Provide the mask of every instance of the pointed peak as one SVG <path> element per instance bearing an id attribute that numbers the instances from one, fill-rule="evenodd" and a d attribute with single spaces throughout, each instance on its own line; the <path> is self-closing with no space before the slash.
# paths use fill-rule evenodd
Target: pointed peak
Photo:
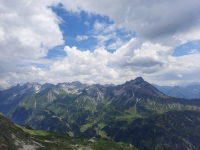
<path id="1" fill-rule="evenodd" d="M 141 77 L 137 77 L 137 79 L 136 77 L 134 81 L 139 82 L 144 82 L 144 79 Z"/>

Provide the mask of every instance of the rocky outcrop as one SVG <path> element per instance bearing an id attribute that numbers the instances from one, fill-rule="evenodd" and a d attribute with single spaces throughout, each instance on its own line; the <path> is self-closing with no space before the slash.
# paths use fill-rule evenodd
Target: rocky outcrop
<path id="1" fill-rule="evenodd" d="M 29 135 L 22 130 L 21 128 L 14 124 L 11 120 L 6 118 L 1 112 L 0 115 L 0 150 L 14 149 L 19 150 L 17 149 L 22 149 L 25 142 L 28 142 L 30 139 L 30 135 Z"/>

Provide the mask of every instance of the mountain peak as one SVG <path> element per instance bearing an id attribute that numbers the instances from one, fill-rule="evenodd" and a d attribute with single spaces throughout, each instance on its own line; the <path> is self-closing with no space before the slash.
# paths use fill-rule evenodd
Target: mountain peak
<path id="1" fill-rule="evenodd" d="M 134 81 L 139 82 L 144 82 L 144 79 L 141 77 L 137 77 L 137 79 L 136 77 Z"/>

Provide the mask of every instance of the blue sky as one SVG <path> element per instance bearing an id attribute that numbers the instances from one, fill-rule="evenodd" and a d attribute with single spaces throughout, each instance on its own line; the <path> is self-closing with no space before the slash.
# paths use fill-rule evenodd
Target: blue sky
<path id="1" fill-rule="evenodd" d="M 200 52 L 200 40 L 195 41 L 189 42 L 188 42 L 179 46 L 176 47 L 174 51 L 173 56 L 179 56 L 186 55 L 194 53 L 196 53 Z"/>
<path id="2" fill-rule="evenodd" d="M 8 86 L 19 83 L 22 84 L 29 82 L 51 83 L 79 81 L 86 83 L 92 84 L 96 83 L 105 84 L 109 83 L 120 84 L 128 80 L 141 76 L 150 83 L 155 83 L 161 85 L 176 85 L 185 84 L 193 82 L 200 82 L 199 76 L 200 72 L 200 2 L 195 0 L 160 1 L 158 0 L 140 2 L 133 0 L 119 1 L 121 0 L 95 1 L 87 0 L 83 3 L 79 0 L 74 1 L 64 0 L 33 1 L 27 2 L 21 0 L 17 1 L 11 0 L 2 0 L 0 3 L 1 12 L 0 25 L 0 51 L 3 55 L 0 56 L 0 86 Z"/>
<path id="3" fill-rule="evenodd" d="M 97 35 L 93 33 L 94 27 L 95 22 L 106 24 L 106 26 L 113 25 L 115 21 L 111 21 L 108 16 L 102 16 L 99 14 L 88 14 L 87 12 L 83 11 L 79 13 L 75 13 L 68 11 L 64 9 L 62 4 L 61 3 L 56 6 L 48 7 L 51 8 L 54 13 L 61 18 L 62 18 L 62 22 L 59 25 L 60 29 L 62 32 L 65 43 L 62 45 L 55 47 L 51 50 L 49 51 L 47 56 L 46 57 L 46 58 L 51 59 L 52 57 L 67 56 L 67 55 L 63 50 L 63 49 L 66 45 L 71 47 L 75 46 L 82 51 L 88 50 L 93 51 L 98 44 L 98 40 L 93 36 Z M 136 33 L 129 31 L 124 28 L 124 29 L 115 30 L 115 32 L 120 39 L 121 39 L 125 42 L 129 41 L 131 38 L 136 37 Z M 113 53 L 115 49 L 109 49 L 108 46 L 117 40 L 113 39 L 109 39 L 109 40 L 105 42 L 105 46 L 109 52 Z M 83 40 L 79 41 L 77 40 L 77 36 L 88 36 L 88 39 Z"/>
<path id="4" fill-rule="evenodd" d="M 95 47 L 98 43 L 98 41 L 93 37 L 94 35 L 92 32 L 94 24 L 97 20 L 100 23 L 104 23 L 109 26 L 110 25 L 114 24 L 114 22 L 110 20 L 108 16 L 102 16 L 98 14 L 88 14 L 87 12 L 83 11 L 79 13 L 75 13 L 68 11 L 64 9 L 62 4 L 61 3 L 56 6 L 48 7 L 58 16 L 62 18 L 62 22 L 59 26 L 63 34 L 63 35 L 65 43 L 66 44 L 58 46 L 49 51 L 49 52 L 46 58 L 50 59 L 53 57 L 64 56 L 68 55 L 63 51 L 63 48 L 67 45 L 71 47 L 75 46 L 81 50 L 82 51 L 89 50 L 91 51 L 95 49 Z M 188 55 L 188 54 L 200 52 L 200 40 L 196 40 L 198 41 L 191 41 L 180 45 L 175 47 L 174 52 L 172 56 L 178 57 L 179 56 Z M 125 29 L 121 30 L 119 30 L 115 31 L 119 37 L 125 41 L 129 41 L 132 38 L 137 37 L 136 33 L 134 33 Z M 88 36 L 88 39 L 83 40 L 81 41 L 77 41 L 77 36 L 79 35 L 83 35 Z M 116 41 L 113 39 L 109 39 L 111 40 L 106 41 L 105 46 L 108 47 L 108 45 Z M 112 53 L 115 50 L 107 48 L 109 49 L 106 49 Z"/>

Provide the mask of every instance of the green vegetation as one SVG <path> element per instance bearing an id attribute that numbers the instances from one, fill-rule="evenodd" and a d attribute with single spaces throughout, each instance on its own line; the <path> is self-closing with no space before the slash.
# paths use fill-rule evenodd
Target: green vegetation
<path id="1" fill-rule="evenodd" d="M 176 149 L 180 150 L 189 149 L 195 150 L 200 148 L 198 142 L 200 139 L 200 112 L 192 111 L 171 111 L 160 115 L 153 116 L 148 118 L 139 118 L 133 121 L 130 125 L 126 125 L 125 129 L 120 128 L 120 122 L 114 122 L 117 124 L 113 126 L 107 126 L 103 128 L 103 132 L 104 131 L 117 142 L 122 141 L 130 142 L 139 149 L 151 149 L 155 150 L 164 149 L 168 150 L 172 149 Z"/>
<path id="2" fill-rule="evenodd" d="M 48 132 L 40 130 L 34 130 L 31 128 L 27 126 L 20 126 L 16 125 L 6 118 L 0 114 L 0 145 L 0 149 L 16 150 L 20 149 L 24 149 L 49 150 L 81 150 L 133 150 L 137 150 L 135 147 L 130 144 L 124 143 L 117 143 L 112 140 L 107 140 L 97 139 L 92 142 L 88 141 L 90 140 L 89 138 L 81 137 L 70 137 L 66 135 L 52 132 Z"/>
<path id="3" fill-rule="evenodd" d="M 102 100 L 98 104 L 94 98 L 86 94 L 79 96 L 63 92 L 59 95 L 57 92 L 54 96 L 58 98 L 53 100 L 50 104 L 46 103 L 46 107 L 29 107 L 29 103 L 32 103 L 33 99 L 32 97 L 36 97 L 40 100 L 45 99 L 48 101 L 47 93 L 43 92 L 44 96 L 40 93 L 29 96 L 31 99 L 24 98 L 25 100 L 20 103 L 19 107 L 16 108 L 12 115 L 12 119 L 19 117 L 18 118 L 18 123 L 23 124 L 25 123 L 37 129 L 62 133 L 72 136 L 92 137 L 94 136 L 100 138 L 112 139 L 118 142 L 124 141 L 132 144 L 140 149 L 163 149 L 161 148 L 169 149 L 173 147 L 173 145 L 169 143 L 169 139 L 173 139 L 174 144 L 179 143 L 191 149 L 194 149 L 194 143 L 188 140 L 183 141 L 183 137 L 176 134 L 169 134 L 173 131 L 167 131 L 163 126 L 158 123 L 152 124 L 151 119 L 150 123 L 146 120 L 155 116 L 164 115 L 169 111 L 176 110 L 182 111 L 183 110 L 192 110 L 199 111 L 200 107 L 194 106 L 186 105 L 172 101 L 172 103 L 168 97 L 156 97 L 155 99 L 151 100 L 142 99 L 132 106 L 133 107 L 124 108 L 117 105 L 109 105 L 109 99 Z M 49 134 L 56 134 L 43 131 L 24 130 L 38 139 L 44 138 L 44 140 L 37 140 L 37 142 L 47 146 L 49 144 L 51 148 L 53 145 L 60 146 L 53 143 L 48 143 L 47 140 L 54 140 L 49 137 L 54 136 Z M 88 140 L 84 142 L 76 144 L 76 148 L 85 148 L 81 145 L 87 144 Z M 98 149 L 98 145 L 93 145 L 89 142 L 89 147 Z M 174 119 L 169 116 L 166 117 L 170 123 Z M 144 136 L 137 135 L 139 131 Z M 63 145 L 63 149 L 70 148 Z M 64 145 L 70 145 L 69 143 L 65 142 Z M 139 120 L 141 123 L 135 126 Z M 96 144 L 102 141 L 99 139 Z M 60 136 L 60 141 L 64 141 L 63 140 Z M 157 135 L 164 134 L 160 137 Z M 175 130 L 173 125 L 171 128 Z M 149 139 L 145 137 L 149 135 Z M 192 137 L 194 135 L 188 134 Z M 161 133 L 160 130 L 164 130 Z M 169 99 L 166 103 L 164 102 Z"/>
<path id="4" fill-rule="evenodd" d="M 82 89 L 82 94 L 72 94 L 67 92 L 61 88 L 53 87 L 46 88 L 38 93 L 22 96 L 12 105 L 11 110 L 4 113 L 19 125 L 26 124 L 37 130 L 45 130 L 43 131 L 27 130 L 23 129 L 24 131 L 37 139 L 45 138 L 42 140 L 37 140 L 36 143 L 48 144 L 48 140 L 52 141 L 51 136 L 57 136 L 52 134 L 61 133 L 70 139 L 77 137 L 88 137 L 83 139 L 94 137 L 98 138 L 96 143 L 101 142 L 101 139 L 108 139 L 108 143 L 113 140 L 117 142 L 125 142 L 130 143 L 139 149 L 154 149 L 158 150 L 163 149 L 180 149 L 186 147 L 186 149 L 200 149 L 199 145 L 195 141 L 195 139 L 199 139 L 199 135 L 193 132 L 199 132 L 199 124 L 198 120 L 200 115 L 196 115 L 200 110 L 200 100 L 197 99 L 191 100 L 170 97 L 163 94 L 146 82 L 141 80 L 131 81 L 115 87 L 106 87 L 99 85 L 93 85 L 86 89 Z M 89 143 L 90 147 L 98 149 L 97 145 Z M 84 145 L 84 141 L 82 144 L 78 143 L 76 148 L 80 148 L 80 145 Z M 0 105 L 0 109 L 5 110 L 4 105 Z M 182 134 L 177 126 L 182 126 L 181 130 Z M 50 146 L 57 145 L 54 141 Z M 46 131 L 56 132 L 57 133 L 44 132 Z M 62 137 L 59 141 L 63 141 Z M 190 125 L 193 128 L 190 130 Z M 64 143 L 70 145 L 70 144 L 66 142 Z"/>

